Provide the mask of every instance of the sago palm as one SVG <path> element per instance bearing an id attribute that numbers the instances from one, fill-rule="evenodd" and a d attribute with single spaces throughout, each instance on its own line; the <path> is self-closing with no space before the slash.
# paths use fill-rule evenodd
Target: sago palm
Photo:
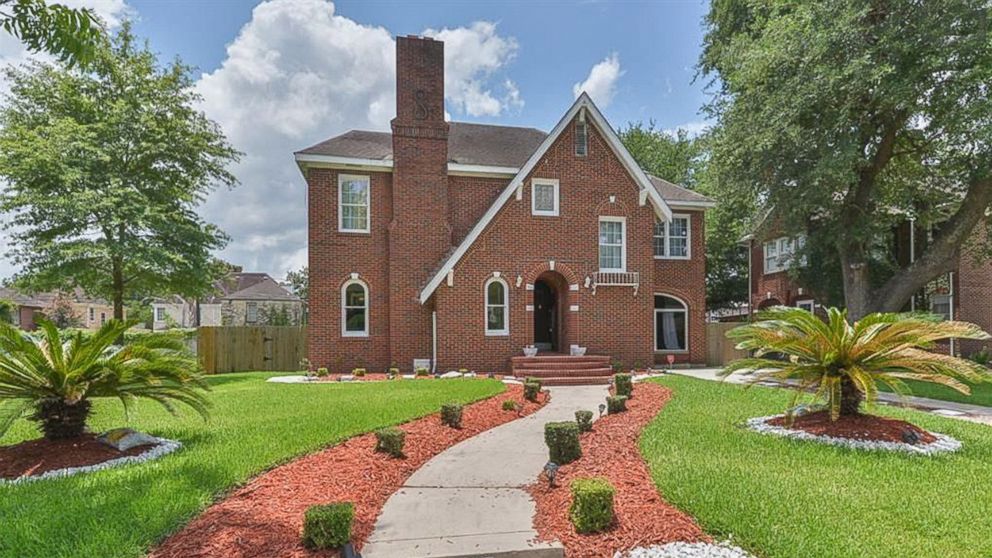
<path id="1" fill-rule="evenodd" d="M 6 324 L 0 324 L 0 437 L 4 434 L 15 419 L 25 416 L 38 422 L 47 439 L 78 437 L 83 433 L 93 397 L 111 397 L 121 400 L 126 414 L 135 399 L 144 398 L 158 402 L 170 412 L 175 412 L 174 403 L 184 403 L 206 418 L 208 402 L 204 394 L 206 387 L 199 374 L 199 363 L 178 341 L 154 337 L 120 346 L 114 344 L 132 324 L 111 320 L 90 336 L 61 333 L 51 322 L 41 321 L 37 334 L 26 333 Z"/>
<path id="2" fill-rule="evenodd" d="M 751 383 L 772 379 L 792 382 L 796 390 L 792 407 L 803 393 L 811 391 L 827 402 L 833 421 L 840 416 L 857 414 L 862 400 L 873 403 L 876 399 L 880 382 L 902 396 L 910 392 L 906 380 L 937 383 L 970 395 L 970 387 L 963 381 L 976 382 L 992 380 L 987 368 L 971 361 L 932 351 L 937 341 L 953 338 L 970 339 L 990 339 L 989 335 L 976 325 L 957 321 L 942 321 L 927 316 L 885 313 L 871 314 L 852 324 L 848 322 L 846 311 L 830 308 L 826 321 L 801 308 L 776 307 L 757 314 L 755 322 L 732 330 L 726 335 L 737 342 L 737 349 L 753 351 L 753 356 L 732 362 L 721 374 L 725 375 L 738 371 L 752 371 Z"/>

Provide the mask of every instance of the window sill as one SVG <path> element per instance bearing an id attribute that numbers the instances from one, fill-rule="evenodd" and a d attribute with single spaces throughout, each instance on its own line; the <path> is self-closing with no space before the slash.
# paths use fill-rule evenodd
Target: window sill
<path id="1" fill-rule="evenodd" d="M 341 234 L 352 235 L 369 235 L 371 234 L 370 230 L 348 230 L 338 229 L 337 232 Z"/>
<path id="2" fill-rule="evenodd" d="M 355 339 L 368 338 L 370 334 L 366 333 L 342 333 L 342 337 L 345 338 L 351 338 Z"/>
<path id="3" fill-rule="evenodd" d="M 692 259 L 691 255 L 687 256 L 681 256 L 677 257 L 671 256 L 654 256 L 654 260 L 670 260 L 683 261 L 687 261 Z"/>
<path id="4" fill-rule="evenodd" d="M 509 336 L 509 332 L 507 331 L 486 331 L 485 334 L 486 337 L 507 337 Z"/>
<path id="5" fill-rule="evenodd" d="M 532 216 L 539 217 L 558 217 L 560 216 L 558 212 L 536 212 L 532 211 Z"/>

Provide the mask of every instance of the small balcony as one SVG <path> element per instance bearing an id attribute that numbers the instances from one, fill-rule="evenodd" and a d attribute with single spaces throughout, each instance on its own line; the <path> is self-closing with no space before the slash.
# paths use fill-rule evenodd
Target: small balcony
<path id="1" fill-rule="evenodd" d="M 591 288 L 594 295 L 598 287 L 633 287 L 635 297 L 639 288 L 639 272 L 601 271 L 592 274 Z"/>

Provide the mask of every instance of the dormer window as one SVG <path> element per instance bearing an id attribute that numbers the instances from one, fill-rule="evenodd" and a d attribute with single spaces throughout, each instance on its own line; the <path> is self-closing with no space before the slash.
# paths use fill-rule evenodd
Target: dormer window
<path id="1" fill-rule="evenodd" d="M 588 151 L 588 138 L 587 123 L 583 121 L 577 121 L 575 127 L 575 155 L 581 157 L 587 156 Z"/>
<path id="2" fill-rule="evenodd" d="M 532 179 L 532 215 L 539 216 L 559 216 L 559 181 L 555 179 Z"/>

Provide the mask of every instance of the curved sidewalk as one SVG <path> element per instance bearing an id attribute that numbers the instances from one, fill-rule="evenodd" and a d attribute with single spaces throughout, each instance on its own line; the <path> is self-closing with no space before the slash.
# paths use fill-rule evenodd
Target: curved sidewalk
<path id="1" fill-rule="evenodd" d="M 583 386 L 579 387 L 551 387 L 551 402 L 538 412 L 487 431 L 452 447 L 432 459 L 410 477 L 401 489 L 389 498 L 362 553 L 363 558 L 448 558 L 474 556 L 501 557 L 529 556 L 538 557 L 561 557 L 561 545 L 532 542 L 536 535 L 532 523 L 535 507 L 530 495 L 522 488 L 535 481 L 549 458 L 543 437 L 544 424 L 551 421 L 574 420 L 575 410 L 590 410 L 597 414 L 599 403 L 605 403 L 608 386 Z"/>

